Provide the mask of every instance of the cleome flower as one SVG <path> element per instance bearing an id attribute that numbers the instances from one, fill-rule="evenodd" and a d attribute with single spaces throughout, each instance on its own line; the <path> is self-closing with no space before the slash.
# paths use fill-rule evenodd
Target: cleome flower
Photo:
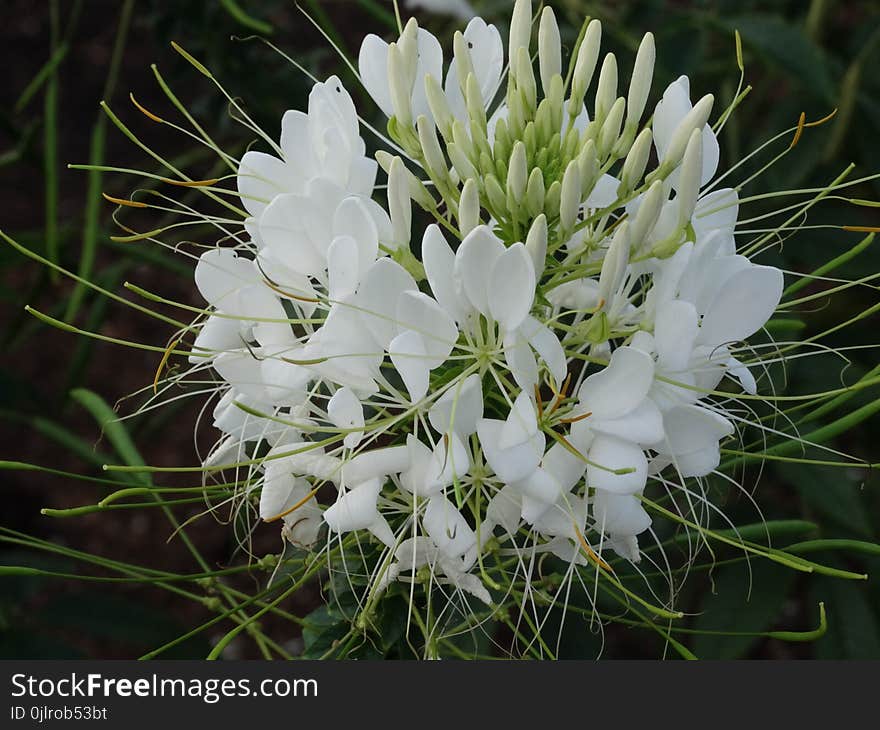
<path id="1" fill-rule="evenodd" d="M 476 17 L 455 38 L 448 68 L 439 41 L 412 18 L 394 43 L 368 35 L 358 56 L 361 82 L 388 120 L 390 139 L 406 156 L 376 155 L 387 176 L 387 210 L 373 200 L 377 164 L 367 157 L 353 100 L 336 76 L 314 86 L 307 113 L 286 111 L 273 152 L 247 151 L 237 168 L 238 193 L 248 214 L 239 246 L 206 250 L 197 263 L 196 282 L 212 311 L 195 329 L 192 360 L 221 379 L 216 425 L 240 454 L 269 445 L 256 481 L 261 518 L 283 521 L 283 535 L 298 547 L 317 544 L 324 527 L 331 543 L 352 534 L 381 545 L 367 594 L 375 599 L 396 580 L 437 582 L 492 606 L 499 584 L 484 568 L 494 555 L 548 552 L 569 563 L 609 572 L 604 548 L 634 563 L 640 560 L 639 538 L 653 523 L 641 499 L 654 480 L 667 485 L 707 476 L 720 465 L 720 444 L 737 433 L 716 391 L 724 379 L 754 395 L 757 380 L 731 349 L 760 330 L 781 300 L 782 273 L 735 253 L 736 191 L 702 192 L 717 173 L 720 145 L 710 125 L 713 96 L 692 102 L 686 76 L 665 89 L 648 124 L 642 123 L 656 54 L 650 33 L 642 41 L 628 88 L 620 96 L 616 57 L 600 59 L 601 23 L 587 23 L 565 83 L 556 17 L 547 7 L 538 21 L 538 75 L 532 65 L 531 4 L 519 1 L 514 8 L 506 59 L 499 29 Z M 435 219 L 412 247 L 413 203 Z M 324 483 L 336 489 L 335 497 L 323 502 Z M 594 104 L 584 101 L 595 80 Z M 506 91 L 498 101 L 506 61 Z"/>
<path id="2" fill-rule="evenodd" d="M 228 155 L 236 190 L 191 183 L 239 215 L 234 221 L 203 216 L 223 234 L 196 257 L 194 282 L 206 305 L 178 336 L 188 345 L 189 369 L 156 382 L 169 388 L 188 379 L 205 385 L 219 437 L 202 463 L 207 478 L 234 471 L 233 504 L 240 515 L 279 525 L 285 544 L 325 562 L 357 595 L 357 627 L 370 628 L 382 602 L 404 596 L 425 637 L 425 656 L 435 656 L 438 638 L 503 614 L 510 605 L 567 605 L 560 592 L 579 582 L 591 597 L 595 614 L 602 589 L 668 619 L 678 617 L 671 573 L 668 598 L 642 599 L 619 582 L 622 566 L 638 577 L 642 560 L 662 570 L 658 519 L 701 530 L 714 506 L 705 482 L 720 469 L 723 449 L 746 450 L 738 441 L 766 381 L 755 346 L 783 296 L 783 273 L 749 258 L 760 248 L 738 246 L 740 189 L 720 188 L 718 128 L 734 109 L 718 114 L 711 93 L 696 99 L 685 76 L 661 90 L 652 88 L 656 48 L 650 32 L 640 41 L 629 80 L 621 79 L 614 54 L 603 54 L 601 21 L 585 22 L 566 68 L 555 13 L 546 6 L 535 19 L 530 0 L 516 0 L 505 41 L 497 27 L 474 16 L 445 55 L 438 39 L 411 18 L 392 42 L 367 35 L 352 69 L 376 108 L 359 109 L 337 76 L 313 84 L 306 111 L 285 111 L 279 136 L 258 130 L 259 142 L 238 160 Z M 378 151 L 368 154 L 363 118 L 381 115 L 387 120 Z M 451 3 L 450 13 L 472 17 L 467 3 Z"/>

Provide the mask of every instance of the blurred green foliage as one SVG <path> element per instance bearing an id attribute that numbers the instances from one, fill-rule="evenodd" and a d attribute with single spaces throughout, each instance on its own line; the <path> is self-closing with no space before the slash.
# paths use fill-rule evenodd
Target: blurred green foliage
<path id="1" fill-rule="evenodd" d="M 0 174 L 5 198 L 0 227 L 36 252 L 115 291 L 134 273 L 188 298 L 188 270 L 165 251 L 108 242 L 114 229 L 99 192 L 125 194 L 134 178 L 68 171 L 65 163 L 145 165 L 96 106 L 103 97 L 146 131 L 124 98 L 130 89 L 150 108 L 169 109 L 155 87 L 149 64 L 155 62 L 192 113 L 233 150 L 247 142 L 218 93 L 173 53 L 168 44 L 175 39 L 202 61 L 272 134 L 284 109 L 304 107 L 309 80 L 265 44 L 245 38 L 261 32 L 318 76 L 337 71 L 352 89 L 355 83 L 322 36 L 289 0 L 153 0 L 136 4 L 101 1 L 23 3 L 16 10 L 0 32 L 0 57 L 7 74 L 0 106 Z M 680 74 L 688 74 L 696 97 L 712 90 L 725 107 L 733 98 L 738 78 L 734 30 L 742 35 L 746 82 L 753 88 L 722 133 L 722 170 L 783 129 L 794 129 L 802 112 L 812 121 L 838 110 L 833 122 L 806 130 L 796 149 L 745 192 L 822 187 L 853 161 L 853 179 L 880 171 L 880 5 L 870 0 L 721 0 L 559 0 L 555 4 L 570 49 L 585 15 L 603 19 L 607 49 L 618 52 L 624 78 L 642 33 L 653 30 L 659 47 L 655 94 Z M 3 245 L 1 249 L 0 411 L 5 445 L 0 458 L 37 462 L 98 477 L 112 443 L 95 444 L 98 432 L 68 391 L 83 384 L 119 395 L 150 383 L 156 363 L 138 354 L 53 332 L 21 311 L 26 302 L 90 330 L 162 344 L 170 333 L 115 312 L 105 299 L 74 286 Z M 681 604 L 695 614 L 690 629 L 759 633 L 780 628 L 812 629 L 817 625 L 817 603 L 826 602 L 828 631 L 816 644 L 790 645 L 771 638 L 704 633 L 676 636 L 701 658 L 768 657 L 880 658 L 880 580 L 856 583 L 788 572 L 774 565 L 739 562 L 695 575 Z M 174 598 L 100 583 L 84 584 L 36 575 L 4 576 L 0 596 L 0 657 L 128 656 L 161 645 L 212 614 L 179 612 Z M 880 503 L 876 477 L 866 471 L 770 461 L 761 472 L 753 465 L 744 479 L 767 518 L 802 518 L 823 526 L 807 536 L 876 540 L 880 534 Z M 78 548 L 86 531 L 103 530 L 101 521 L 61 526 L 36 513 L 39 507 L 100 498 L 99 483 L 68 494 L 69 480 L 4 471 L 4 525 Z M 832 350 L 877 342 L 877 316 L 833 335 L 828 355 L 796 362 L 785 375 L 791 392 L 814 392 L 838 381 L 853 383 L 876 365 L 876 349 L 847 351 L 848 367 Z M 392 4 L 378 0 L 308 0 L 301 3 L 344 51 L 353 56 L 365 32 L 393 33 Z M 197 411 L 185 406 L 153 412 L 129 425 L 132 440 L 147 449 L 152 462 L 161 461 L 169 433 L 176 438 L 166 463 L 192 461 L 192 447 L 174 421 L 191 423 Z M 803 233 L 772 256 L 785 268 L 806 273 L 853 246 L 861 234 L 819 228 Z M 876 288 L 855 288 L 791 314 L 804 338 L 863 312 L 878 301 Z M 304 656 L 323 656 L 345 633 L 345 594 L 308 615 L 301 634 Z M 880 210 L 830 198 L 811 212 L 808 224 L 880 226 Z M 63 572 L 89 571 L 72 560 L 22 548 L 1 533 L 0 563 Z M 403 597 L 381 617 L 381 646 L 362 646 L 363 656 L 405 656 Z M 603 645 L 605 656 L 658 656 L 663 642 L 649 634 L 616 628 Z M 830 444 L 867 461 L 877 461 L 877 414 Z M 599 651 L 600 642 L 573 609 L 564 629 L 561 656 L 591 656 Z M 163 546 L 168 530 L 149 526 L 142 550 L 115 558 L 154 564 L 180 545 Z M 880 246 L 875 243 L 833 275 L 854 279 L 880 270 Z M 724 510 L 737 525 L 759 519 L 748 499 L 733 492 L 719 495 Z M 210 158 L 180 137 L 157 139 L 194 167 L 210 171 Z M 838 567 L 880 575 L 880 556 L 841 559 L 836 551 L 818 555 Z M 474 0 L 482 15 L 504 25 L 510 2 Z M 880 177 L 852 187 L 847 197 L 880 200 Z M 175 656 L 204 656 L 208 647 L 204 634 L 174 648 Z M 424 17 L 423 24 L 448 37 L 456 25 L 450 18 Z M 232 547 L 223 541 L 212 548 L 211 561 L 230 560 Z M 871 408 L 877 395 L 865 389 L 848 406 Z M 774 200 L 748 206 L 749 217 L 774 209 Z M 747 162 L 731 179 L 744 180 L 758 167 Z"/>

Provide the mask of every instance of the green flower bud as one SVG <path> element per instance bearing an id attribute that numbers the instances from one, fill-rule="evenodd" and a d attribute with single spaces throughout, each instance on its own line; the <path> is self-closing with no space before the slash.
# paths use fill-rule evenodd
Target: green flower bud
<path id="1" fill-rule="evenodd" d="M 620 196 L 626 196 L 638 187 L 639 183 L 643 176 L 649 159 L 653 142 L 653 136 L 650 128 L 645 128 L 638 136 L 632 146 L 623 164 L 620 176 L 621 181 L 619 192 Z"/>
<path id="2" fill-rule="evenodd" d="M 511 20 L 509 40 L 509 57 L 512 63 L 515 58 L 517 53 L 520 48 L 525 48 L 527 53 L 530 47 L 532 23 L 532 9 L 531 0 L 516 0 L 513 10 Z"/>
<path id="3" fill-rule="evenodd" d="M 643 197 L 630 227 L 630 238 L 633 249 L 640 254 L 645 248 L 644 242 L 656 224 L 665 201 L 664 185 L 662 180 L 657 180 L 650 187 Z"/>
<path id="4" fill-rule="evenodd" d="M 406 166 L 400 157 L 396 157 L 392 160 L 388 176 L 387 194 L 389 211 L 392 225 L 395 247 L 408 247 L 410 243 L 412 216 L 410 192 Z"/>
<path id="5" fill-rule="evenodd" d="M 702 174 L 702 168 L 703 134 L 701 129 L 694 129 L 689 140 L 683 156 L 677 192 L 677 199 L 679 206 L 678 226 L 682 229 L 686 227 L 694 213 L 695 207 L 698 199 Z"/>
<path id="6" fill-rule="evenodd" d="M 507 177 L 507 191 L 516 203 L 520 203 L 524 199 L 528 177 L 526 146 L 522 141 L 517 141 L 514 146 L 512 154 L 510 158 Z"/>
<path id="7" fill-rule="evenodd" d="M 560 225 L 563 231 L 567 233 L 574 229 L 582 202 L 581 193 L 581 180 L 577 161 L 573 160 L 568 166 L 565 171 L 562 182 L 559 214 L 560 218 Z"/>
<path id="8" fill-rule="evenodd" d="M 548 230 L 547 219 L 544 214 L 540 214 L 533 222 L 527 236 L 525 246 L 532 260 L 537 278 L 539 279 L 546 266 L 546 262 L 548 241 Z"/>
<path id="9" fill-rule="evenodd" d="M 598 59 L 601 43 L 601 22 L 596 19 L 589 23 L 576 56 L 572 73 L 569 109 L 569 115 L 573 118 L 579 114 L 588 88 L 592 79 Z"/>
<path id="10" fill-rule="evenodd" d="M 526 205 L 529 215 L 533 217 L 538 215 L 544 210 L 545 194 L 545 185 L 542 171 L 538 168 L 534 168 L 529 176 L 526 192 Z"/>
<path id="11" fill-rule="evenodd" d="M 417 129 L 425 165 L 428 173 L 435 182 L 441 183 L 448 180 L 448 167 L 433 124 L 425 115 L 420 115 L 417 121 Z"/>
<path id="12" fill-rule="evenodd" d="M 621 97 L 616 100 L 604 121 L 599 131 L 597 147 L 601 158 L 607 158 L 611 153 L 619 137 L 623 120 L 625 108 L 625 100 Z"/>
<path id="13" fill-rule="evenodd" d="M 454 143 L 447 144 L 447 153 L 460 179 L 477 178 L 479 174 L 476 168 L 470 161 L 461 151 L 458 145 Z"/>
<path id="14" fill-rule="evenodd" d="M 506 196 L 503 189 L 495 175 L 491 174 L 484 177 L 484 183 L 485 192 L 489 203 L 495 213 L 499 215 L 507 210 L 507 205 Z"/>
<path id="15" fill-rule="evenodd" d="M 547 215 L 548 219 L 554 219 L 558 217 L 560 213 L 561 196 L 562 188 L 560 181 L 556 180 L 551 184 L 547 190 L 545 197 L 544 209 Z"/>
<path id="16" fill-rule="evenodd" d="M 454 117 L 452 113 L 445 93 L 437 80 L 429 74 L 425 78 L 425 88 L 426 96 L 431 113 L 438 128 L 446 143 L 453 141 L 453 129 Z"/>
<path id="17" fill-rule="evenodd" d="M 600 125 L 605 120 L 617 98 L 618 72 L 616 58 L 613 53 L 607 53 L 604 59 L 600 72 L 595 101 L 595 122 Z"/>
<path id="18" fill-rule="evenodd" d="M 527 49 L 522 47 L 517 51 L 516 62 L 516 72 L 515 77 L 517 89 L 523 102 L 524 108 L 527 113 L 526 118 L 533 118 L 537 105 L 537 86 L 534 71 L 529 53 Z"/>
<path id="19" fill-rule="evenodd" d="M 397 44 L 393 42 L 389 45 L 388 54 L 388 65 L 389 85 L 394 116 L 402 126 L 411 126 L 413 122 L 411 104 L 411 95 L 412 87 L 409 83 L 403 54 Z"/>
<path id="20" fill-rule="evenodd" d="M 538 34 L 538 48 L 539 66 L 542 88 L 546 98 L 554 75 L 561 75 L 562 66 L 561 53 L 561 41 L 559 28 L 552 8 L 545 7 L 541 15 Z"/>
<path id="21" fill-rule="evenodd" d="M 480 204 L 478 184 L 475 179 L 467 179 L 464 184 L 459 201 L 458 216 L 460 234 L 462 238 L 466 237 L 470 232 L 480 224 Z"/>
<path id="22" fill-rule="evenodd" d="M 635 130 L 638 126 L 647 101 L 650 90 L 654 68 L 656 52 L 653 34 L 649 32 L 645 34 L 639 47 L 635 61 L 627 99 L 627 107 L 626 128 Z"/>

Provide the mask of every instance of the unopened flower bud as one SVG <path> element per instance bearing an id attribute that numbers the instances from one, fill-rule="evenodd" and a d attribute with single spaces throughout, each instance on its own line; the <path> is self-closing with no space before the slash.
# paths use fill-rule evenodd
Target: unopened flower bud
<path id="1" fill-rule="evenodd" d="M 411 93 L 412 89 L 408 82 L 405 63 L 402 53 L 396 43 L 392 42 L 388 49 L 388 67 L 389 85 L 394 116 L 402 127 L 408 127 L 412 125 Z"/>
<path id="2" fill-rule="evenodd" d="M 587 91 L 595 71 L 601 44 L 601 22 L 597 19 L 590 22 L 579 47 L 572 76 L 569 111 L 569 115 L 574 118 L 579 114 Z"/>
<path id="3" fill-rule="evenodd" d="M 471 179 L 466 180 L 463 186 L 459 203 L 458 214 L 459 228 L 461 237 L 463 238 L 480 224 L 480 203 L 478 186 L 475 179 Z"/>
<path id="4" fill-rule="evenodd" d="M 538 48 L 539 66 L 541 82 L 545 97 L 547 96 L 554 75 L 561 75 L 562 66 L 561 55 L 561 42 L 560 33 L 554 12 L 551 7 L 545 7 L 541 16 L 538 35 Z"/>
<path id="5" fill-rule="evenodd" d="M 458 79 L 463 97 L 466 93 L 466 80 L 471 74 L 475 73 L 470 52 L 468 46 L 468 42 L 460 31 L 456 31 L 453 37 L 453 49 Z"/>
<path id="6" fill-rule="evenodd" d="M 478 173 L 476 168 L 461 150 L 458 145 L 454 143 L 447 144 L 447 153 L 460 179 L 478 178 Z"/>
<path id="7" fill-rule="evenodd" d="M 414 175 L 408 169 L 404 168 L 409 182 L 409 193 L 412 200 L 425 210 L 430 212 L 436 210 L 437 204 L 434 198 L 421 181 Z M 376 152 L 375 157 L 380 166 L 386 173 L 390 173 L 391 167 L 395 157 L 383 150 Z"/>
<path id="8" fill-rule="evenodd" d="M 448 179 L 448 167 L 433 124 L 425 115 L 420 115 L 417 121 L 417 130 L 424 160 L 429 175 L 436 181 L 442 181 Z"/>
<path id="9" fill-rule="evenodd" d="M 517 203 L 521 202 L 524 198 L 528 177 L 526 146 L 522 141 L 517 141 L 514 146 L 512 154 L 509 161 L 507 179 L 507 191 Z"/>
<path id="10" fill-rule="evenodd" d="M 545 185 L 542 171 L 538 168 L 534 168 L 529 177 L 526 192 L 526 206 L 530 216 L 535 216 L 542 212 L 544 208 L 545 194 Z"/>
<path id="11" fill-rule="evenodd" d="M 600 274 L 598 296 L 607 306 L 612 301 L 624 278 L 629 260 L 630 246 L 629 225 L 628 221 L 624 221 L 617 228 L 605 256 Z"/>
<path id="12" fill-rule="evenodd" d="M 465 98 L 468 115 L 472 123 L 472 126 L 477 126 L 485 132 L 487 125 L 485 106 L 482 97 L 482 93 L 475 75 L 472 73 L 467 77 Z"/>
<path id="13" fill-rule="evenodd" d="M 505 211 L 507 207 L 506 195 L 497 178 L 492 174 L 485 176 L 484 181 L 485 192 L 489 203 L 497 214 L 498 213 Z"/>
<path id="14" fill-rule="evenodd" d="M 557 179 L 546 189 L 544 208 L 548 218 L 554 218 L 558 216 L 560 212 L 561 194 L 562 185 Z"/>
<path id="15" fill-rule="evenodd" d="M 608 53 L 605 57 L 601 68 L 596 92 L 595 105 L 595 121 L 599 125 L 604 121 L 617 97 L 618 76 L 617 61 L 613 53 Z"/>
<path id="16" fill-rule="evenodd" d="M 626 195 L 638 187 L 639 183 L 643 176 L 649 159 L 653 142 L 653 136 L 650 128 L 645 128 L 638 136 L 629 151 L 622 167 L 620 177 L 621 182 L 619 190 L 621 194 Z"/>
<path id="17" fill-rule="evenodd" d="M 577 161 L 573 160 L 567 167 L 563 176 L 560 203 L 560 223 L 563 231 L 572 231 L 575 227 L 581 204 L 581 180 Z"/>
<path id="18" fill-rule="evenodd" d="M 548 230 L 547 219 L 544 214 L 540 214 L 533 222 L 526 239 L 526 248 L 532 260 L 537 278 L 539 279 L 545 268 L 547 252 L 548 238 Z"/>
<path id="19" fill-rule="evenodd" d="M 673 133 L 668 147 L 661 163 L 661 167 L 668 172 L 676 167 L 681 160 L 692 133 L 696 129 L 701 129 L 706 125 L 714 103 L 714 98 L 713 94 L 707 94 L 698 101 L 679 123 Z"/>
<path id="20" fill-rule="evenodd" d="M 519 48 L 525 48 L 528 53 L 530 46 L 532 23 L 532 9 L 531 0 L 516 0 L 513 10 L 511 20 L 509 40 L 509 57 L 512 63 L 515 58 Z"/>
<path id="21" fill-rule="evenodd" d="M 627 99 L 627 108 L 626 127 L 635 130 L 639 123 L 646 104 L 650 89 L 653 75 L 656 53 L 653 34 L 649 32 L 643 38 L 637 53 Z"/>
<path id="22" fill-rule="evenodd" d="M 529 118 L 533 118 L 537 105 L 537 86 L 534 71 L 529 53 L 527 49 L 521 47 L 517 52 L 515 63 L 516 72 L 515 77 L 517 88 Z"/>
<path id="23" fill-rule="evenodd" d="M 640 252 L 644 250 L 644 243 L 654 228 L 659 218 L 666 196 L 663 181 L 658 180 L 653 183 L 642 197 L 640 204 L 631 224 L 630 231 L 631 244 L 635 250 Z"/>
<path id="24" fill-rule="evenodd" d="M 701 129 L 694 129 L 688 142 L 682 161 L 681 170 L 677 188 L 677 199 L 679 207 L 678 226 L 682 229 L 688 225 L 695 209 L 699 194 L 702 172 L 703 133 Z"/>
<path id="25" fill-rule="evenodd" d="M 453 127 L 454 117 L 451 111 L 447 97 L 439 83 L 434 77 L 429 74 L 424 79 L 426 96 L 430 110 L 438 129 L 447 143 L 453 141 Z"/>
<path id="26" fill-rule="evenodd" d="M 388 175 L 388 185 L 387 192 L 389 211 L 392 224 L 394 243 L 396 247 L 408 247 L 410 242 L 412 217 L 411 202 L 407 169 L 400 157 L 395 157 L 391 163 Z"/>
<path id="27" fill-rule="evenodd" d="M 612 106 L 600 129 L 597 147 L 601 158 L 605 159 L 612 151 L 617 141 L 621 131 L 621 127 L 625 110 L 625 100 L 620 96 Z"/>

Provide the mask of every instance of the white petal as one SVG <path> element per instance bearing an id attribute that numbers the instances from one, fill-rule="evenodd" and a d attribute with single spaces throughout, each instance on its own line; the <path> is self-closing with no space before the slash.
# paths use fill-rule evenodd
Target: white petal
<path id="1" fill-rule="evenodd" d="M 504 349 L 505 361 L 517 384 L 521 389 L 531 392 L 538 381 L 538 367 L 536 359 L 521 329 L 514 332 L 505 334 L 504 341 Z"/>
<path id="2" fill-rule="evenodd" d="M 563 385 L 567 372 L 567 361 L 564 349 L 553 331 L 530 316 L 527 316 L 519 328 L 520 334 L 526 338 L 531 346 L 538 353 L 553 377 L 558 389 Z"/>
<path id="3" fill-rule="evenodd" d="M 650 527 L 652 520 L 642 506 L 638 497 L 626 494 L 622 495 L 600 490 L 596 491 L 593 502 L 593 515 L 597 528 L 608 534 L 619 536 L 632 536 L 640 534 Z"/>
<path id="4" fill-rule="evenodd" d="M 678 455 L 695 452 L 716 444 L 720 439 L 734 434 L 734 428 L 730 421 L 718 414 L 700 406 L 687 405 L 674 408 L 664 413 L 664 427 L 666 438 L 661 452 Z"/>
<path id="5" fill-rule="evenodd" d="M 427 465 L 425 476 L 425 488 L 427 493 L 433 493 L 451 485 L 458 479 L 466 475 L 470 467 L 470 455 L 461 440 L 456 434 L 452 433 L 443 439 L 439 440 Z"/>
<path id="6" fill-rule="evenodd" d="M 500 449 L 506 450 L 526 442 L 537 433 L 537 418 L 535 408 L 530 396 L 526 391 L 522 391 L 516 399 L 500 434 L 498 445 Z"/>
<path id="7" fill-rule="evenodd" d="M 350 388 L 344 387 L 336 391 L 329 401 L 327 407 L 328 418 L 339 429 L 362 429 L 345 435 L 343 444 L 350 449 L 356 447 L 363 436 L 364 418 L 363 406 L 360 401 Z"/>
<path id="8" fill-rule="evenodd" d="M 491 316 L 498 322 L 505 331 L 512 331 L 518 328 L 528 314 L 534 301 L 535 283 L 535 271 L 530 256 L 522 243 L 516 243 L 501 254 L 494 263 L 489 274 L 489 291 L 488 304 Z"/>
<path id="9" fill-rule="evenodd" d="M 295 485 L 296 480 L 293 474 L 287 469 L 268 469 L 263 481 L 260 495 L 259 512 L 261 519 L 266 520 L 277 516 L 284 511 L 285 507 L 288 503 L 288 499 Z"/>
<path id="10" fill-rule="evenodd" d="M 483 419 L 478 422 L 477 429 L 480 441 L 486 460 L 500 480 L 508 484 L 520 481 L 533 472 L 540 462 L 544 452 L 545 438 L 543 432 L 539 431 L 527 442 L 506 450 L 500 448 L 499 444 L 505 421 L 490 419 Z"/>
<path id="11" fill-rule="evenodd" d="M 690 361 L 698 331 L 698 317 L 696 309 L 691 303 L 680 300 L 674 300 L 659 306 L 656 317 L 654 337 L 660 363 L 664 369 L 675 371 L 684 370 Z"/>
<path id="12" fill-rule="evenodd" d="M 189 356 L 189 362 L 196 364 L 207 362 L 221 352 L 239 349 L 243 346 L 241 335 L 241 327 L 239 322 L 234 319 L 213 316 L 209 316 L 199 330 L 192 348 L 194 354 Z"/>
<path id="13" fill-rule="evenodd" d="M 195 283 L 203 297 L 207 302 L 221 310 L 236 310 L 238 303 L 238 294 L 242 288 L 249 287 L 259 282 L 259 274 L 251 260 L 239 257 L 233 250 L 216 248 L 208 250 L 200 256 L 195 269 Z"/>
<path id="14" fill-rule="evenodd" d="M 483 415 L 483 399 L 481 379 L 479 375 L 474 373 L 448 389 L 434 404 L 428 414 L 431 425 L 441 434 L 453 431 L 464 439 L 476 431 L 476 423 Z"/>
<path id="15" fill-rule="evenodd" d="M 377 501 L 382 485 L 379 479 L 373 479 L 341 495 L 334 504 L 324 511 L 323 518 L 333 532 L 341 533 L 368 528 L 375 522 L 378 516 L 377 507 Z"/>
<path id="16" fill-rule="evenodd" d="M 468 46 L 471 61 L 484 104 L 488 106 L 498 87 L 504 61 L 504 50 L 500 33 L 494 25 L 488 25 L 482 18 L 473 18 L 468 25 L 463 34 Z M 460 88 L 460 80 L 456 62 L 452 59 L 444 88 L 454 115 L 463 121 L 467 120 L 466 106 Z"/>
<path id="17" fill-rule="evenodd" d="M 384 478 L 393 474 L 398 474 L 409 469 L 411 465 L 411 452 L 407 446 L 395 446 L 393 447 L 381 448 L 362 451 L 344 464 L 341 475 L 347 485 L 355 485 L 376 478 Z"/>
<path id="18" fill-rule="evenodd" d="M 461 557 L 476 544 L 476 536 L 463 516 L 451 502 L 440 494 L 430 499 L 422 520 L 425 531 L 442 553 L 450 557 Z"/>
<path id="19" fill-rule="evenodd" d="M 397 304 L 400 294 L 405 291 L 417 291 L 418 287 L 411 275 L 395 262 L 388 258 L 381 258 L 370 267 L 360 285 L 356 299 L 356 303 L 360 310 L 359 315 L 362 322 L 375 338 L 382 348 L 387 349 L 392 339 L 397 334 L 396 315 Z"/>
<path id="20" fill-rule="evenodd" d="M 237 177 L 237 187 L 244 207 L 253 217 L 259 217 L 271 201 L 279 194 L 293 192 L 298 193 L 302 191 L 305 182 L 292 168 L 276 157 L 259 151 L 248 151 L 242 158 Z"/>
<path id="21" fill-rule="evenodd" d="M 395 337 L 390 343 L 388 348 L 391 360 L 403 380 L 413 404 L 425 397 L 429 386 L 430 366 L 424 340 L 418 333 L 408 330 Z"/>
<path id="22" fill-rule="evenodd" d="M 454 320 L 450 316 L 434 299 L 418 291 L 405 291 L 399 295 L 396 310 L 398 331 L 412 330 L 420 334 L 430 361 L 429 368 L 435 368 L 442 364 L 450 354 L 460 334 Z"/>
<path id="23" fill-rule="evenodd" d="M 650 356 L 631 347 L 625 346 L 615 349 L 608 366 L 603 370 L 588 377 L 581 388 L 579 395 L 583 408 L 592 414 L 595 419 L 618 418 L 633 410 L 646 396 L 653 382 L 654 372 L 654 363 Z"/>
<path id="24" fill-rule="evenodd" d="M 731 375 L 737 378 L 745 392 L 752 395 L 757 394 L 757 385 L 754 377 L 748 367 L 735 358 L 730 358 L 727 362 L 727 366 Z"/>
<path id="25" fill-rule="evenodd" d="M 611 206 L 618 198 L 618 189 L 620 185 L 620 180 L 608 174 L 604 174 L 599 179 L 585 201 L 584 206 L 591 209 L 601 209 Z"/>
<path id="26" fill-rule="evenodd" d="M 508 535 L 514 535 L 518 528 L 520 521 L 522 494 L 518 489 L 506 484 L 502 489 L 497 492 L 487 504 L 485 521 L 481 527 L 481 540 L 488 540 L 495 525 L 500 526 Z"/>
<path id="27" fill-rule="evenodd" d="M 306 224 L 310 202 L 308 198 L 292 194 L 284 194 L 276 197 L 266 209 L 259 221 L 260 234 L 266 246 L 282 264 L 299 274 L 308 276 L 318 274 L 326 268 L 324 252 L 315 246 L 312 235 L 321 238 L 329 237 L 329 226 L 323 231 L 307 230 Z"/>
<path id="28" fill-rule="evenodd" d="M 699 341 L 708 344 L 718 344 L 746 339 L 760 329 L 772 315 L 779 303 L 783 289 L 783 276 L 781 271 L 773 267 L 761 266 L 754 266 L 735 274 L 729 279 L 713 302 L 702 322 Z"/>
<path id="29" fill-rule="evenodd" d="M 336 236 L 350 236 L 357 242 L 358 262 L 358 282 L 362 279 L 367 270 L 376 259 L 378 253 L 379 235 L 372 210 L 367 200 L 358 196 L 351 196 L 342 201 L 335 211 L 333 225 L 333 231 Z"/>
<path id="30" fill-rule="evenodd" d="M 585 461 L 571 452 L 560 443 L 555 443 L 544 456 L 542 462 L 542 468 L 556 479 L 564 491 L 568 492 L 578 483 L 583 476 L 587 466 Z"/>
<path id="31" fill-rule="evenodd" d="M 466 309 L 463 305 L 461 296 L 456 285 L 454 274 L 454 269 L 456 257 L 436 223 L 426 229 L 422 242 L 422 257 L 426 275 L 434 297 L 443 308 L 460 324 L 465 321 Z"/>
<path id="32" fill-rule="evenodd" d="M 387 64 L 388 56 L 388 43 L 372 33 L 364 38 L 360 49 L 358 66 L 362 82 L 365 88 L 386 116 L 393 116 L 393 109 L 389 85 Z"/>
<path id="33" fill-rule="evenodd" d="M 607 419 L 591 422 L 592 429 L 596 432 L 628 440 L 644 446 L 650 446 L 662 441 L 664 434 L 662 414 L 656 404 L 650 399 L 646 398 L 642 403 L 629 413 L 617 419 Z"/>
<path id="34" fill-rule="evenodd" d="M 261 363 L 246 351 L 233 351 L 219 354 L 213 362 L 213 366 L 221 378 L 241 392 L 255 399 L 265 399 L 266 396 L 261 373 Z"/>
<path id="35" fill-rule="evenodd" d="M 490 316 L 487 280 L 487 273 L 491 271 L 496 261 L 506 250 L 502 241 L 495 236 L 487 226 L 482 225 L 473 229 L 460 245 L 456 254 L 454 269 L 456 277 L 461 281 L 464 292 L 473 307 L 486 316 Z"/>
<path id="36" fill-rule="evenodd" d="M 354 238 L 347 235 L 335 237 L 328 250 L 327 257 L 327 263 L 329 279 L 329 296 L 332 301 L 341 301 L 353 295 L 357 289 L 359 272 L 359 258 L 358 245 Z"/>
<path id="37" fill-rule="evenodd" d="M 647 477 L 647 460 L 643 450 L 631 442 L 614 437 L 597 435 L 593 442 L 588 455 L 591 463 L 587 468 L 587 482 L 590 487 L 602 489 L 619 494 L 634 494 L 644 489 Z M 632 468 L 632 472 L 616 474 L 608 470 L 618 470 Z"/>

